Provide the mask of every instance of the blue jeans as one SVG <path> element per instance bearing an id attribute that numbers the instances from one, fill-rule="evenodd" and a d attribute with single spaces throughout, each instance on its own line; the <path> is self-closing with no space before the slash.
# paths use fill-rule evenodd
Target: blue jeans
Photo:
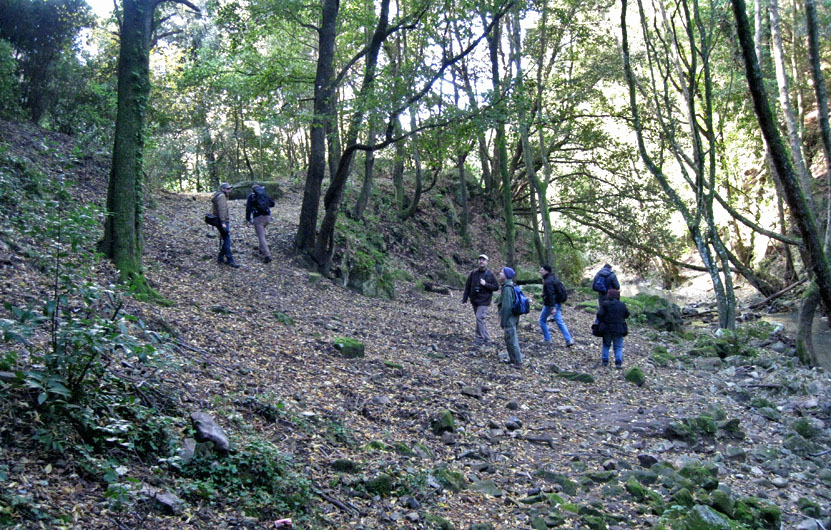
<path id="1" fill-rule="evenodd" d="M 551 338 L 547 322 L 550 315 L 554 312 L 554 319 L 567 344 L 572 343 L 572 338 L 567 327 L 562 318 L 561 304 L 556 304 L 553 306 L 545 306 L 542 311 L 539 318 L 539 325 L 545 341 L 550 342 Z"/>
<path id="2" fill-rule="evenodd" d="M 221 239 L 221 246 L 218 258 L 218 261 L 221 263 L 224 257 L 228 263 L 233 263 L 234 261 L 231 251 L 231 244 L 230 231 L 229 224 L 223 223 L 225 237 L 222 237 L 223 231 L 222 229 L 219 230 Z"/>
<path id="3" fill-rule="evenodd" d="M 614 345 L 615 364 L 621 366 L 622 362 L 623 335 L 607 335 L 602 336 L 602 360 L 604 363 L 608 363 L 609 357 L 610 346 Z"/>

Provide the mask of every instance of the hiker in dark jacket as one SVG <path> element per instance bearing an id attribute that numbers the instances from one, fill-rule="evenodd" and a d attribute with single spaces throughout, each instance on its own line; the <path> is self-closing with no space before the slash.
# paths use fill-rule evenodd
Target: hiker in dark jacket
<path id="1" fill-rule="evenodd" d="M 252 192 L 248 195 L 246 205 L 246 219 L 249 224 L 253 224 L 258 239 L 259 249 L 265 264 L 271 262 L 271 255 L 265 235 L 265 228 L 271 221 L 271 217 L 270 208 L 275 205 L 274 200 L 268 196 L 264 187 L 255 183 L 252 187 Z"/>
<path id="2" fill-rule="evenodd" d="M 551 337 L 547 323 L 550 315 L 554 314 L 554 320 L 563 336 L 567 347 L 573 346 L 574 342 L 567 327 L 562 318 L 561 306 L 564 301 L 561 294 L 565 292 L 565 288 L 560 280 L 555 276 L 550 265 L 545 264 L 541 266 L 539 272 L 543 279 L 543 303 L 544 307 L 539 316 L 539 325 L 543 335 L 543 341 L 547 344 L 551 344 Z"/>
<path id="3" fill-rule="evenodd" d="M 616 289 L 609 289 L 606 294 L 606 299 L 600 305 L 597 314 L 597 318 L 602 336 L 601 364 L 608 367 L 610 346 L 614 345 L 615 367 L 619 370 L 622 366 L 623 337 L 628 334 L 626 320 L 629 316 L 628 309 L 624 303 L 620 301 L 620 291 Z"/>
<path id="4" fill-rule="evenodd" d="M 620 284 L 610 264 L 606 263 L 596 274 L 592 283 L 592 289 L 598 292 L 598 303 L 600 303 L 604 300 L 609 289 L 613 289 L 620 290 Z M 597 279 L 602 278 L 602 283 Z"/>
<path id="5" fill-rule="evenodd" d="M 466 303 L 470 300 L 475 315 L 476 323 L 474 342 L 475 346 L 487 344 L 491 342 L 486 323 L 487 312 L 492 300 L 492 293 L 500 289 L 495 276 L 487 267 L 488 263 L 488 256 L 481 253 L 478 257 L 477 268 L 470 272 L 467 279 L 463 296 L 462 303 Z"/>

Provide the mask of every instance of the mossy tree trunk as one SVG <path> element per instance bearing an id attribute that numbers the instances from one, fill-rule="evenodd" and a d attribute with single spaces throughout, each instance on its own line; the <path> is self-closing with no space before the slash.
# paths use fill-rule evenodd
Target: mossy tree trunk
<path id="1" fill-rule="evenodd" d="M 160 2 L 156 0 L 123 0 L 123 16 L 120 29 L 120 47 L 117 72 L 117 110 L 111 172 L 108 184 L 107 203 L 108 214 L 105 223 L 104 237 L 100 245 L 101 251 L 113 261 L 120 274 L 122 281 L 132 284 L 139 294 L 147 294 L 151 292 L 142 274 L 143 221 L 142 217 L 144 172 L 143 161 L 145 119 L 150 92 L 149 57 L 152 40 L 154 11 Z M 197 11 L 196 7 L 183 0 L 176 0 Z"/>

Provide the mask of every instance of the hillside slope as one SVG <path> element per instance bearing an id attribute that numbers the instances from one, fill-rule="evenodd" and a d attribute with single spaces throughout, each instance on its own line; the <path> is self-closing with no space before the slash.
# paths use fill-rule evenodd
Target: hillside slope
<path id="1" fill-rule="evenodd" d="M 208 195 L 156 193 L 147 214 L 145 261 L 151 284 L 173 303 L 169 308 L 125 298 L 120 312 L 134 316 L 164 341 L 154 362 L 146 366 L 113 350 L 109 369 L 123 377 L 125 390 L 169 420 L 153 451 L 107 445 L 79 450 L 83 436 L 68 438 L 60 451 L 37 442 L 38 398 L 7 377 L 0 388 L 4 421 L 0 433 L 0 521 L 12 527 L 123 528 L 267 528 L 280 516 L 292 516 L 301 528 L 648 528 L 660 523 L 675 528 L 716 528 L 727 515 L 749 528 L 795 528 L 810 515 L 827 521 L 831 496 L 829 375 L 794 365 L 794 359 L 766 349 L 767 332 L 743 332 L 737 340 L 712 341 L 710 355 L 681 336 L 632 325 L 624 347 L 624 367 L 640 366 L 646 377 L 642 387 L 626 381 L 623 371 L 598 367 L 600 344 L 588 331 L 594 315 L 578 306 L 592 295 L 574 290 L 563 314 L 578 343 L 573 349 L 542 347 L 534 313 L 522 318 L 519 335 L 527 362 L 521 371 L 498 362 L 499 347 L 474 349 L 472 313 L 457 291 L 448 296 L 423 291 L 416 282 L 397 281 L 395 300 L 366 298 L 299 267 L 291 246 L 301 195 L 288 183 L 268 230 L 274 261 L 266 265 L 255 259 L 256 239 L 251 229 L 242 225 L 244 203 L 231 202 L 233 249 L 243 267 L 236 270 L 215 264 L 217 240 L 201 218 L 208 208 Z M 17 231 L 3 231 L 3 301 L 17 304 L 49 297 L 50 270 L 23 252 Z M 105 166 L 69 157 L 66 138 L 53 139 L 60 148 L 12 142 L 4 136 L 9 153 L 55 178 L 54 156 L 63 156 L 65 171 L 81 178 L 74 194 L 84 200 L 102 201 Z M 195 460 L 203 468 L 185 473 L 173 457 L 195 432 L 187 416 L 194 411 L 209 413 L 230 437 L 231 452 L 226 456 L 198 443 Z M 253 495 L 234 497 L 273 472 L 281 472 L 282 500 L 307 487 L 299 506 L 286 499 L 284 513 L 258 505 Z M 347 359 L 333 346 L 339 336 L 364 342 L 365 357 Z M 174 493 L 182 502 L 170 514 L 150 499 L 155 491 Z M 272 446 L 291 458 L 291 473 L 260 458 Z M 91 273 L 100 285 L 113 281 L 112 272 L 104 262 Z M 18 371 L 39 360 L 21 354 L 13 368 Z M 110 462 L 111 476 L 88 465 L 90 460 Z M 442 432 L 435 418 L 452 416 L 455 425 Z M 493 336 L 501 338 L 494 310 L 488 323 Z"/>

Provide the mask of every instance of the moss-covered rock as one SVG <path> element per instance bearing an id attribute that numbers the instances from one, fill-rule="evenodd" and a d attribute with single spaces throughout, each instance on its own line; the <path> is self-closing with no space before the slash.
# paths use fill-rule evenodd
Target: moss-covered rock
<path id="1" fill-rule="evenodd" d="M 684 520 L 684 530 L 730 530 L 732 526 L 730 520 L 723 515 L 708 506 L 702 505 L 695 505 L 687 514 Z"/>
<path id="2" fill-rule="evenodd" d="M 338 459 L 332 462 L 332 468 L 339 472 L 348 473 L 356 473 L 360 471 L 360 465 L 352 460 L 346 459 Z"/>
<path id="3" fill-rule="evenodd" d="M 707 491 L 713 491 L 718 485 L 718 467 L 714 465 L 706 465 L 695 462 L 685 464 L 679 472 L 680 475 L 692 481 L 697 486 L 702 488 Z"/>
<path id="4" fill-rule="evenodd" d="M 803 457 L 819 451 L 823 448 L 819 444 L 800 435 L 800 434 L 795 433 L 786 437 L 783 443 L 783 446 L 797 455 Z"/>
<path id="5" fill-rule="evenodd" d="M 656 346 L 652 351 L 649 358 L 654 363 L 659 366 L 664 367 L 668 366 L 677 359 L 677 357 L 669 353 L 666 347 L 662 346 Z"/>
<path id="6" fill-rule="evenodd" d="M 714 435 L 718 431 L 718 426 L 713 418 L 707 415 L 700 415 L 700 416 L 685 418 L 680 421 L 672 422 L 665 428 L 665 436 L 668 438 L 676 438 L 691 442 L 694 442 L 701 438 Z"/>
<path id="7" fill-rule="evenodd" d="M 820 505 L 815 501 L 806 497 L 800 497 L 798 500 L 797 505 L 800 511 L 806 516 L 818 519 L 822 517 L 822 510 Z"/>
<path id="8" fill-rule="evenodd" d="M 642 370 L 639 367 L 635 366 L 626 371 L 625 378 L 629 383 L 630 382 L 640 387 L 646 382 L 646 378 Z"/>
<path id="9" fill-rule="evenodd" d="M 800 418 L 793 422 L 792 427 L 796 433 L 807 439 L 812 439 L 818 436 L 822 433 L 822 429 L 808 418 Z"/>
<path id="10" fill-rule="evenodd" d="M 555 483 L 561 485 L 562 491 L 568 495 L 575 495 L 577 492 L 577 484 L 571 480 L 564 474 L 545 469 L 537 471 L 536 475 L 551 483 Z"/>
<path id="11" fill-rule="evenodd" d="M 731 518 L 734 516 L 734 503 L 728 493 L 717 488 L 710 493 L 710 503 L 713 508 Z"/>
<path id="12" fill-rule="evenodd" d="M 596 382 L 593 376 L 589 374 L 576 372 L 563 371 L 558 373 L 556 376 L 570 381 L 575 381 L 590 384 Z"/>
<path id="13" fill-rule="evenodd" d="M 670 504 L 676 505 L 680 505 L 688 507 L 692 507 L 695 503 L 692 495 L 690 491 L 686 488 L 682 488 L 673 494 L 670 499 Z"/>
<path id="14" fill-rule="evenodd" d="M 434 416 L 431 421 L 431 429 L 434 434 L 439 435 L 445 432 L 455 432 L 455 419 L 453 413 L 449 410 L 443 409 Z"/>
<path id="15" fill-rule="evenodd" d="M 456 530 L 455 526 L 449 521 L 437 515 L 428 513 L 423 517 L 428 528 L 432 530 Z"/>
<path id="16" fill-rule="evenodd" d="M 464 490 L 467 486 L 467 482 L 464 477 L 460 472 L 454 471 L 445 466 L 441 466 L 434 470 L 434 475 L 441 485 L 450 491 L 457 492 Z"/>
<path id="17" fill-rule="evenodd" d="M 384 473 L 382 473 L 374 478 L 367 481 L 365 485 L 367 492 L 384 497 L 389 496 L 393 490 L 394 486 L 393 480 L 391 476 Z"/>
<path id="18" fill-rule="evenodd" d="M 346 358 L 364 358 L 365 350 L 364 344 L 358 340 L 347 337 L 335 337 L 333 341 L 334 347 L 341 352 L 342 356 Z"/>

